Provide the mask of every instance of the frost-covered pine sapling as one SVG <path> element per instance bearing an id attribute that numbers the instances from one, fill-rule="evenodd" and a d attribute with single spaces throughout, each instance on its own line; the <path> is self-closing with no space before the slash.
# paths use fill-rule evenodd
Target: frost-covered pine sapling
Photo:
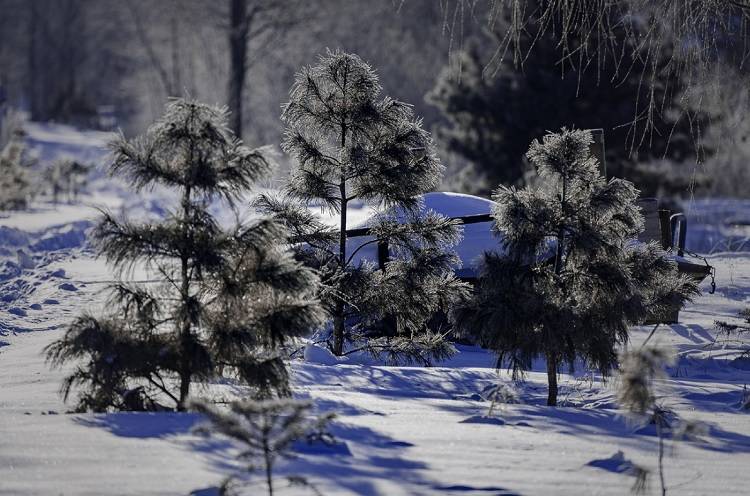
<path id="1" fill-rule="evenodd" d="M 287 189 L 287 202 L 264 198 L 262 207 L 283 219 L 307 249 L 306 259 L 322 272 L 327 288 L 323 298 L 333 321 L 332 351 L 337 355 L 345 353 L 345 340 L 354 341 L 357 337 L 380 338 L 378 342 L 370 341 L 370 350 L 378 349 L 421 362 L 424 357 L 418 349 L 428 349 L 428 354 L 443 355 L 449 351 L 437 336 L 426 333 L 426 323 L 435 312 L 465 296 L 467 287 L 453 276 L 450 249 L 461 234 L 455 223 L 436 214 L 419 215 L 419 197 L 439 185 L 443 171 L 430 136 L 413 115 L 411 106 L 381 95 L 381 86 L 372 68 L 355 55 L 330 50 L 318 63 L 299 72 L 281 116 L 287 126 L 283 149 L 297 161 Z M 373 239 L 367 245 L 385 241 L 398 256 L 381 273 L 371 266 L 355 265 L 354 258 L 359 248 L 349 249 L 346 230 L 350 204 L 357 200 L 386 207 L 394 215 L 385 215 L 372 226 Z M 337 218 L 338 230 L 326 228 L 306 212 L 310 204 L 322 207 Z M 386 323 L 396 321 L 395 330 Z"/>
<path id="2" fill-rule="evenodd" d="M 190 407 L 206 416 L 209 423 L 198 430 L 202 432 L 226 436 L 240 444 L 239 460 L 247 464 L 248 472 L 252 472 L 262 467 L 269 496 L 274 494 L 274 477 L 273 472 L 279 458 L 289 458 L 293 456 L 292 445 L 295 441 L 321 439 L 329 443 L 332 438 L 325 428 L 335 415 L 330 413 L 319 416 L 311 416 L 311 402 L 289 399 L 275 399 L 262 401 L 248 400 L 231 402 L 228 409 L 222 409 L 204 401 L 191 400 Z M 221 494 L 231 494 L 236 476 L 229 476 L 222 485 Z M 310 485 L 305 479 L 298 476 L 288 477 L 289 483 Z"/>
<path id="3" fill-rule="evenodd" d="M 668 378 L 664 369 L 674 361 L 673 355 L 663 349 L 655 347 L 647 347 L 623 353 L 620 358 L 620 380 L 617 392 L 617 400 L 621 407 L 631 415 L 640 420 L 646 419 L 655 426 L 659 444 L 658 451 L 658 466 L 662 496 L 666 493 L 663 464 L 664 450 L 664 429 L 669 427 L 668 411 L 660 406 L 657 401 L 656 382 Z M 638 486 L 633 489 L 638 489 L 645 486 L 645 482 L 641 483 L 637 482 Z M 648 472 L 643 472 L 642 478 L 647 478 Z"/>
<path id="4" fill-rule="evenodd" d="M 73 386 L 83 387 L 78 406 L 79 410 L 156 409 L 159 401 L 171 401 L 178 410 L 184 410 L 192 382 L 226 375 L 253 387 L 258 395 L 288 394 L 288 378 L 283 347 L 289 340 L 306 334 L 322 323 L 323 313 L 316 299 L 317 275 L 294 259 L 287 247 L 286 229 L 267 217 L 223 230 L 208 210 L 211 200 L 218 199 L 232 204 L 270 170 L 262 151 L 245 148 L 228 129 L 226 110 L 179 98 L 168 103 L 165 114 L 141 137 L 131 141 L 122 137 L 113 144 L 114 158 L 111 173 L 126 176 L 137 190 L 158 185 L 176 191 L 180 202 L 159 222 L 139 223 L 105 214 L 93 233 L 94 246 L 121 275 L 104 316 L 82 315 L 73 322 L 64 336 L 47 348 L 48 359 L 55 365 L 78 363 L 61 388 L 66 399 Z M 149 284 L 137 284 L 124 279 L 137 264 L 146 268 L 159 281 Z"/>
<path id="5" fill-rule="evenodd" d="M 744 337 L 750 336 L 750 308 L 745 308 L 738 312 L 737 317 L 743 320 L 740 323 L 724 321 L 716 321 L 715 325 L 720 335 L 726 336 L 726 341 L 733 340 L 745 348 L 739 358 L 744 359 L 750 359 L 750 345 Z"/>
<path id="6" fill-rule="evenodd" d="M 67 192 L 70 200 L 76 201 L 81 192 L 86 188 L 88 180 L 88 176 L 91 171 L 91 167 L 77 161 L 70 161 L 67 166 L 64 172 L 67 177 Z"/>
<path id="7" fill-rule="evenodd" d="M 18 128 L 13 131 L 10 139 L 6 145 L 0 152 L 0 210 L 20 210 L 26 208 L 33 193 L 32 181 L 28 169 L 31 164 L 24 155 L 24 131 Z"/>
<path id="8" fill-rule="evenodd" d="M 539 177 L 538 185 L 519 189 L 501 186 L 493 196 L 497 204 L 493 213 L 496 228 L 504 237 L 503 253 L 486 255 L 473 300 L 470 304 L 456 311 L 456 320 L 464 332 L 499 354 L 498 367 L 508 364 L 515 378 L 530 368 L 534 357 L 546 358 L 548 382 L 548 405 L 557 405 L 557 376 L 564 363 L 572 369 L 577 359 L 583 360 L 588 367 L 607 375 L 617 362 L 616 346 L 628 340 L 628 326 L 660 316 L 670 308 L 681 305 L 697 292 L 696 285 L 677 273 L 676 266 L 655 243 L 638 244 L 634 241 L 643 228 L 643 218 L 636 204 L 638 192 L 630 182 L 619 179 L 605 180 L 600 173 L 597 161 L 590 153 L 591 132 L 564 129 L 559 133 L 546 135 L 543 140 L 533 142 L 527 154 Z"/>
<path id="9" fill-rule="evenodd" d="M 43 174 L 43 177 L 49 189 L 49 193 L 51 194 L 53 204 L 57 205 L 65 186 L 62 175 L 63 163 L 65 161 L 57 161 L 46 169 Z"/>
<path id="10" fill-rule="evenodd" d="M 44 177 L 51 193 L 54 204 L 57 204 L 62 194 L 67 195 L 69 201 L 77 199 L 82 190 L 86 187 L 88 174 L 90 173 L 91 167 L 70 159 L 63 159 L 57 161 L 45 170 Z"/>
<path id="11" fill-rule="evenodd" d="M 654 424 L 658 440 L 658 469 L 662 496 L 667 494 L 663 462 L 665 451 L 664 441 L 667 433 L 671 433 L 673 440 L 686 439 L 700 439 L 708 433 L 705 424 L 699 421 L 681 419 L 659 401 L 659 386 L 669 379 L 665 368 L 674 364 L 675 358 L 674 354 L 663 348 L 643 345 L 637 349 L 623 352 L 620 356 L 619 381 L 617 392 L 617 402 L 636 422 Z M 638 466 L 637 480 L 633 488 L 633 492 L 642 492 L 645 487 L 648 470 Z"/>
<path id="12" fill-rule="evenodd" d="M 510 385 L 498 378 L 498 382 L 483 390 L 482 393 L 482 397 L 491 401 L 487 414 L 487 417 L 491 417 L 497 405 L 514 404 L 519 403 L 519 395 L 517 390 L 511 385 Z"/>

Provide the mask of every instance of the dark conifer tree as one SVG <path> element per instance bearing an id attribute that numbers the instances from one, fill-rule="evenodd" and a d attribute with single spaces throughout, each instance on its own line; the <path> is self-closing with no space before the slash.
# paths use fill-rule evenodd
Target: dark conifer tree
<path id="1" fill-rule="evenodd" d="M 134 284 L 124 280 L 116 284 L 110 310 L 102 316 L 83 315 L 74 321 L 65 335 L 47 348 L 48 357 L 55 365 L 82 360 L 62 386 L 66 397 L 74 385 L 84 386 L 78 408 L 88 410 L 155 408 L 156 399 L 170 398 L 178 409 L 184 409 L 192 382 L 227 374 L 255 387 L 260 394 L 284 393 L 288 391 L 286 370 L 281 348 L 289 339 L 305 334 L 321 322 L 321 311 L 314 297 L 317 276 L 295 260 L 286 247 L 286 232 L 279 223 L 265 218 L 227 230 L 219 226 L 207 209 L 213 198 L 233 203 L 270 169 L 262 151 L 245 148 L 228 129 L 226 111 L 181 98 L 168 104 L 165 115 L 141 137 L 130 142 L 123 137 L 113 144 L 114 158 L 111 173 L 128 177 L 137 190 L 158 185 L 177 191 L 180 201 L 162 222 L 150 224 L 137 223 L 106 214 L 92 235 L 100 254 L 123 275 L 136 264 L 143 265 L 162 282 L 157 284 Z"/>
<path id="2" fill-rule="evenodd" d="M 708 150 L 701 143 L 701 134 L 708 122 L 704 114 L 688 107 L 684 92 L 687 84 L 684 75 L 672 69 L 674 49 L 667 43 L 642 57 L 637 47 L 641 40 L 627 25 L 617 21 L 615 10 L 604 12 L 600 23 L 612 26 L 612 45 L 622 52 L 621 60 L 585 60 L 581 39 L 558 20 L 530 22 L 519 34 L 517 55 L 493 52 L 496 47 L 503 44 L 518 12 L 508 7 L 498 19 L 493 31 L 469 43 L 466 51 L 460 55 L 460 74 L 451 66 L 444 68 L 427 100 L 440 109 L 446 122 L 438 126 L 437 133 L 448 149 L 470 163 L 461 172 L 462 188 L 474 193 L 487 194 L 498 184 L 521 185 L 528 167 L 524 160 L 527 144 L 551 128 L 603 128 L 607 139 L 606 155 L 608 176 L 628 179 L 646 195 L 686 193 L 691 186 L 692 168 L 685 172 L 686 165 L 695 164 Z M 519 3 L 520 12 L 540 12 L 542 1 L 530 0 Z M 643 30 L 666 31 L 664 27 L 644 21 Z M 563 32 L 570 36 L 565 45 L 561 44 L 560 37 Z"/>
<path id="3" fill-rule="evenodd" d="M 435 214 L 420 215 L 420 196 L 439 185 L 443 169 L 436 155 L 431 138 L 414 116 L 410 105 L 380 95 L 381 87 L 373 70 L 357 56 L 337 51 L 328 53 L 314 66 L 305 68 L 298 74 L 282 116 L 288 127 L 283 147 L 297 162 L 287 189 L 287 203 L 265 198 L 264 206 L 284 219 L 309 249 L 307 255 L 323 273 L 328 289 L 326 303 L 333 318 L 333 352 L 340 356 L 344 351 L 345 338 L 370 333 L 390 317 L 395 317 L 398 334 L 412 338 L 423 330 L 431 314 L 464 294 L 466 287 L 452 276 L 451 264 L 456 260 L 446 251 L 458 240 L 459 230 L 454 223 Z M 355 265 L 353 261 L 357 249 L 349 249 L 346 231 L 349 205 L 355 200 L 384 205 L 392 215 L 385 215 L 371 227 L 374 238 L 366 243 L 387 242 L 400 259 L 389 262 L 384 273 L 367 266 Z M 307 203 L 320 205 L 338 218 L 338 230 L 326 229 L 307 213 Z M 440 348 L 434 336 L 427 340 L 430 346 Z M 347 330 L 347 322 L 357 321 Z"/>
<path id="4" fill-rule="evenodd" d="M 0 210 L 20 210 L 26 208 L 33 192 L 32 181 L 28 169 L 31 164 L 24 155 L 24 133 L 20 128 L 13 131 L 11 138 L 6 145 L 0 152 Z"/>
<path id="5" fill-rule="evenodd" d="M 62 194 L 66 194 L 68 201 L 73 201 L 77 200 L 79 195 L 86 187 L 92 167 L 70 159 L 62 159 L 55 162 L 44 171 L 43 177 L 49 189 L 54 204 L 57 204 Z"/>
<path id="6" fill-rule="evenodd" d="M 508 365 L 515 376 L 530 368 L 533 359 L 539 356 L 546 358 L 549 388 L 548 405 L 555 405 L 557 400 L 557 374 L 565 362 L 572 368 L 577 358 L 606 375 L 617 362 L 616 346 L 628 341 L 628 326 L 663 316 L 670 308 L 681 305 L 697 292 L 695 284 L 678 275 L 675 265 L 655 243 L 637 244 L 633 242 L 643 227 L 643 218 L 635 202 L 639 193 L 630 182 L 618 179 L 607 181 L 600 174 L 597 161 L 590 153 L 591 132 L 562 130 L 559 134 L 547 134 L 542 141 L 534 141 L 527 154 L 539 177 L 538 186 L 523 189 L 501 186 L 496 192 L 495 227 L 504 237 L 504 253 L 487 255 L 473 302 L 457 311 L 457 321 L 463 330 L 499 355 L 498 366 Z"/>

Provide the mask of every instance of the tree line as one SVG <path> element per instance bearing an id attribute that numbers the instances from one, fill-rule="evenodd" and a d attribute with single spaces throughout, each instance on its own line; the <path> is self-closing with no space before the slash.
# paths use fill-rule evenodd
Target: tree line
<path id="1" fill-rule="evenodd" d="M 111 173 L 126 177 L 137 190 L 159 185 L 175 190 L 178 200 L 161 222 L 143 223 L 105 213 L 92 235 L 95 248 L 124 277 L 112 287 L 110 311 L 102 315 L 83 314 L 74 320 L 64 335 L 46 349 L 53 365 L 76 364 L 61 388 L 66 397 L 76 388 L 80 411 L 186 409 L 195 384 L 225 378 L 246 384 L 251 398 L 270 398 L 290 395 L 288 364 L 291 344 L 317 330 L 335 356 L 359 349 L 394 362 L 434 363 L 455 354 L 450 335 L 428 324 L 435 313 L 444 312 L 455 336 L 466 337 L 498 353 L 497 368 L 510 367 L 516 375 L 529 369 L 534 358 L 543 357 L 547 364 L 550 406 L 557 403 L 557 376 L 565 364 L 572 368 L 580 361 L 606 375 L 616 364 L 616 348 L 628 341 L 628 325 L 654 319 L 695 295 L 696 285 L 681 276 L 657 244 L 632 244 L 643 226 L 635 187 L 625 179 L 604 179 L 590 150 L 591 132 L 563 129 L 533 142 L 527 154 L 540 180 L 522 189 L 500 185 L 495 194 L 494 228 L 500 235 L 496 252 L 486 253 L 475 288 L 457 279 L 452 269 L 460 230 L 454 221 L 420 208 L 420 197 L 438 184 L 443 169 L 434 151 L 434 144 L 409 105 L 384 95 L 375 71 L 357 55 L 331 50 L 298 74 L 282 116 L 287 128 L 284 147 L 297 164 L 280 196 L 260 195 L 254 204 L 260 217 L 228 228 L 220 226 L 207 208 L 216 199 L 235 209 L 273 168 L 267 150 L 246 148 L 230 129 L 228 111 L 189 99 L 175 99 L 142 137 L 114 141 Z M 348 203 L 358 198 L 383 208 L 371 227 L 372 243 L 387 242 L 394 255 L 383 267 L 356 260 L 346 232 Z M 147 268 L 157 282 L 136 284 L 125 277 L 136 264 Z M 321 205 L 340 220 L 336 228 L 326 227 L 308 208 Z"/>
<path id="2" fill-rule="evenodd" d="M 0 29 L 0 81 L 13 105 L 27 106 L 33 119 L 110 126 L 112 114 L 129 136 L 140 133 L 158 116 L 166 98 L 188 94 L 202 101 L 225 102 L 231 111 L 229 124 L 237 136 L 252 144 L 281 142 L 284 128 L 276 117 L 296 68 L 327 47 L 347 47 L 380 67 L 380 76 L 396 98 L 411 102 L 424 120 L 424 127 L 439 136 L 438 153 L 447 164 L 445 183 L 452 189 L 489 195 L 497 182 L 521 184 L 534 173 L 525 155 L 525 145 L 545 131 L 562 127 L 603 128 L 608 137 L 607 162 L 617 177 L 626 177 L 647 194 L 683 197 L 695 192 L 745 195 L 728 176 L 737 177 L 746 152 L 745 125 L 730 116 L 747 105 L 739 93 L 719 89 L 743 80 L 744 10 L 728 2 L 699 2 L 681 10 L 664 1 L 644 8 L 643 2 L 554 2 L 540 6 L 535 0 L 491 2 L 349 2 L 332 0 L 311 6 L 308 2 L 252 0 L 166 2 L 66 0 L 62 2 L 5 0 Z M 632 10 L 642 12 L 642 22 L 616 22 Z M 356 21 L 361 15 L 372 20 L 364 28 Z M 715 72 L 723 74 L 722 82 L 706 78 Z M 293 164 L 282 157 L 283 172 Z"/>

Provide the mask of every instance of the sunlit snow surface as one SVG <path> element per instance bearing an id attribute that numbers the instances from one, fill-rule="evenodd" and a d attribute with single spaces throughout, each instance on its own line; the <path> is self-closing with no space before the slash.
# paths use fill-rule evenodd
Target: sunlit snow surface
<path id="1" fill-rule="evenodd" d="M 296 395 L 313 398 L 321 410 L 334 410 L 340 414 L 333 430 L 341 444 L 333 447 L 303 447 L 300 457 L 281 466 L 281 473 L 307 475 L 324 494 L 549 494 L 624 494 L 632 482 L 631 476 L 589 462 L 608 459 L 621 449 L 629 460 L 654 469 L 656 440 L 649 430 L 637 434 L 614 409 L 611 386 L 594 377 L 592 382 L 583 374 L 562 377 L 561 408 L 543 407 L 545 376 L 540 362 L 519 387 L 524 404 L 504 406 L 491 421 L 483 418 L 488 406 L 479 393 L 497 380 L 493 356 L 476 348 L 460 347 L 457 357 L 434 368 L 390 367 L 352 363 L 325 365 L 296 361 L 293 366 Z M 42 348 L 63 333 L 65 322 L 83 310 L 98 311 L 103 301 L 102 288 L 111 277 L 106 267 L 83 250 L 68 253 L 46 254 L 50 261 L 2 283 L 2 295 L 14 295 L 14 300 L 0 302 L 3 322 L 0 353 L 0 488 L 1 494 L 183 494 L 216 486 L 232 465 L 233 450 L 221 441 L 200 438 L 189 431 L 198 419 L 190 414 L 130 414 L 86 415 L 68 414 L 57 392 L 64 371 L 49 371 L 41 355 Z M 711 259 L 718 269 L 718 289 L 715 295 L 704 295 L 681 314 L 681 324 L 662 328 L 657 339 L 678 349 L 682 359 L 672 371 L 672 392 L 664 401 L 686 417 L 710 423 L 711 435 L 702 442 L 682 442 L 666 463 L 669 484 L 680 485 L 679 494 L 745 494 L 750 481 L 746 468 L 750 462 L 750 413 L 738 410 L 744 384 L 750 383 L 750 373 L 731 366 L 737 348 L 714 343 L 713 319 L 730 317 L 747 302 L 750 294 L 750 255 L 722 255 Z M 222 395 L 241 394 L 241 388 L 214 384 L 198 391 Z M 646 337 L 648 328 L 633 330 L 634 345 Z M 12 307 L 25 310 L 26 316 L 7 313 Z M 306 494 L 303 490 L 281 492 Z"/>
<path id="2" fill-rule="evenodd" d="M 483 495 L 516 494 L 533 495 L 626 494 L 634 480 L 621 466 L 632 462 L 655 470 L 657 441 L 651 429 L 638 430 L 618 414 L 613 401 L 613 384 L 581 371 L 561 378 L 560 408 L 544 407 L 546 375 L 541 361 L 518 387 L 523 403 L 496 409 L 492 419 L 484 417 L 490 404 L 482 399 L 482 390 L 498 381 L 494 356 L 478 348 L 461 347 L 454 359 L 431 368 L 388 367 L 357 357 L 342 362 L 327 360 L 324 353 L 308 353 L 309 362 L 298 359 L 292 365 L 296 396 L 313 399 L 320 410 L 339 413 L 333 429 L 339 443 L 333 447 L 298 445 L 299 457 L 279 465 L 279 476 L 294 474 L 308 477 L 323 495 Z M 42 355 L 43 348 L 64 332 L 67 321 L 84 311 L 100 312 L 113 274 L 86 246 L 86 233 L 101 206 L 143 217 L 163 215 L 168 196 L 152 191 L 143 197 L 103 178 L 78 205 L 35 204 L 31 212 L 0 215 L 0 495 L 73 494 L 211 494 L 234 466 L 235 449 L 223 440 L 205 439 L 190 432 L 199 419 L 190 413 L 71 415 L 57 393 L 65 370 L 49 370 Z M 717 292 L 703 295 L 681 313 L 680 324 L 659 328 L 655 340 L 673 346 L 681 358 L 671 372 L 663 401 L 686 418 L 706 421 L 711 434 L 701 441 L 682 441 L 664 460 L 670 495 L 747 494 L 750 480 L 750 412 L 738 409 L 750 372 L 733 361 L 739 351 L 737 343 L 724 343 L 713 328 L 714 319 L 731 319 L 737 310 L 750 304 L 750 253 L 719 253 L 708 258 L 717 267 Z M 242 388 L 228 384 L 208 384 L 197 387 L 195 393 L 232 397 L 243 393 Z M 641 342 L 652 328 L 633 328 L 632 346 Z M 361 207 L 350 226 L 365 221 L 371 212 Z M 280 489 L 278 494 L 311 494 L 306 488 Z M 262 494 L 263 487 L 256 476 L 248 494 Z M 745 203 L 735 206 L 737 219 L 750 210 Z M 18 248 L 27 252 L 26 266 L 19 265 Z M 137 269 L 129 277 L 138 281 L 149 275 Z"/>

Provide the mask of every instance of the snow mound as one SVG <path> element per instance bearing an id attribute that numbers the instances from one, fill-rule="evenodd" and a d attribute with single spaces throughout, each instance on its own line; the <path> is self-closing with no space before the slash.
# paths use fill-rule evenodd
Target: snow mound
<path id="1" fill-rule="evenodd" d="M 37 252 L 43 252 L 82 247 L 86 244 L 86 233 L 93 225 L 92 221 L 84 220 L 75 222 L 65 225 L 51 228 L 44 232 L 40 239 L 30 246 L 31 250 Z"/>
<path id="2" fill-rule="evenodd" d="M 420 208 L 421 212 L 433 211 L 447 217 L 487 214 L 491 213 L 495 203 L 485 198 L 467 194 L 452 192 L 433 192 L 423 195 Z"/>
<path id="3" fill-rule="evenodd" d="M 315 344 L 309 344 L 305 346 L 304 353 L 305 362 L 323 365 L 335 365 L 340 362 L 339 358 L 334 355 L 329 349 Z"/>
<path id="4" fill-rule="evenodd" d="M 328 348 L 315 344 L 306 344 L 304 351 L 304 358 L 305 362 L 318 365 L 337 365 L 341 364 L 352 365 L 381 366 L 387 366 L 386 362 L 375 357 L 369 353 L 363 350 L 350 352 L 344 356 L 336 357 Z"/>

